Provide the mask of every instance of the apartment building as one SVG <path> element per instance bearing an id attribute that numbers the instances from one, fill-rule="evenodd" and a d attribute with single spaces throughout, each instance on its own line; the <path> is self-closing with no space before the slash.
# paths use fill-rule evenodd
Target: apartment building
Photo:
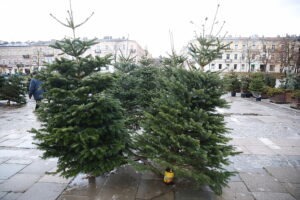
<path id="1" fill-rule="evenodd" d="M 67 57 L 66 55 L 62 55 L 62 51 L 49 47 L 50 44 L 55 44 L 55 39 L 50 41 L 28 42 L 10 42 L 10 43 L 2 41 L 0 44 L 0 74 L 5 73 L 30 73 L 34 70 L 42 67 L 46 64 L 52 63 L 55 59 L 63 56 Z M 114 39 L 110 36 L 98 40 L 99 43 L 91 47 L 84 55 L 100 56 L 104 56 L 110 54 L 117 59 L 121 56 L 126 57 L 132 57 L 137 62 L 145 55 L 145 51 L 141 47 L 136 41 L 123 38 Z"/>
<path id="2" fill-rule="evenodd" d="M 208 65 L 203 69 L 213 71 L 219 71 L 221 70 L 225 72 L 229 71 L 244 72 L 253 72 L 257 71 L 270 72 L 282 72 L 285 68 L 290 67 L 294 67 L 298 64 L 299 66 L 300 52 L 300 36 L 272 37 L 263 37 L 253 36 L 251 37 L 227 37 L 221 42 L 224 44 L 228 44 L 228 48 L 222 52 L 221 57 L 215 60 Z"/>

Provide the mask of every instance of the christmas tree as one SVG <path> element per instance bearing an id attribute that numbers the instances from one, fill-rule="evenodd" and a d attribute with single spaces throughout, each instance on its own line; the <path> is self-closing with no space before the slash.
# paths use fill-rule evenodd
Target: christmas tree
<path id="1" fill-rule="evenodd" d="M 183 177 L 194 181 L 198 185 L 209 185 L 216 194 L 221 194 L 222 187 L 226 186 L 230 177 L 236 173 L 224 169 L 229 163 L 228 157 L 238 154 L 234 150 L 233 146 L 226 144 L 230 139 L 225 136 L 227 129 L 225 126 L 224 116 L 216 111 L 216 108 L 222 108 L 227 107 L 227 102 L 220 97 L 224 94 L 223 82 L 220 78 L 218 73 L 203 71 L 203 64 L 215 59 L 219 56 L 219 50 L 224 47 L 219 39 L 205 38 L 201 35 L 196 41 L 204 41 L 207 49 L 197 48 L 190 49 L 190 54 L 205 56 L 205 58 L 194 57 L 194 62 L 201 66 L 202 71 L 193 66 L 190 71 L 182 68 L 180 64 L 173 64 L 171 68 L 169 63 L 176 63 L 177 57 L 171 56 L 167 66 L 161 72 L 161 77 L 159 81 L 159 95 L 152 100 L 152 103 L 144 113 L 144 119 L 142 123 L 143 132 L 133 137 L 134 155 L 144 162 L 134 164 L 140 169 L 148 169 L 161 175 L 166 168 L 171 168 L 175 173 L 176 177 Z M 215 52 L 215 41 L 220 48 Z"/>
<path id="2" fill-rule="evenodd" d="M 0 76 L 0 100 L 7 100 L 7 104 L 11 105 L 9 104 L 12 102 L 14 102 L 18 104 L 25 104 L 26 102 L 25 96 L 26 92 L 26 88 L 27 89 L 24 83 L 24 79 L 22 77 L 18 76 L 10 76 L 7 78 Z"/>
<path id="3" fill-rule="evenodd" d="M 128 141 L 128 136 L 124 124 L 124 114 L 119 101 L 110 93 L 110 89 L 115 87 L 116 81 L 116 77 L 112 74 L 100 72 L 101 67 L 107 66 L 111 60 L 109 57 L 91 57 L 93 56 L 82 57 L 83 53 L 96 42 L 92 40 L 83 41 L 75 37 L 75 29 L 79 26 L 74 24 L 72 9 L 69 12 L 70 18 L 67 25 L 59 21 L 59 22 L 72 29 L 74 38 L 65 38 L 64 40 L 56 42 L 52 47 L 60 50 L 71 57 L 71 59 L 62 58 L 58 59 L 50 65 L 42 72 L 40 77 L 44 82 L 43 86 L 46 91 L 44 95 L 45 100 L 37 112 L 40 120 L 42 121 L 42 128 L 39 130 L 32 130 L 38 142 L 39 149 L 44 150 L 43 158 L 58 157 L 58 167 L 57 172 L 61 172 L 62 176 L 69 177 L 75 176 L 79 173 L 84 173 L 88 174 L 92 177 L 108 172 L 126 162 L 126 158 L 124 155 Z"/>

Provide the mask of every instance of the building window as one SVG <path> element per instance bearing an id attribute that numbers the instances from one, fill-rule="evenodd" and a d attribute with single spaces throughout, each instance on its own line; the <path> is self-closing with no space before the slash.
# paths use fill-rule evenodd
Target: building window
<path id="1" fill-rule="evenodd" d="M 234 54 L 234 59 L 236 60 L 238 58 L 238 54 Z"/>
<path id="2" fill-rule="evenodd" d="M 219 64 L 219 69 L 222 69 L 222 64 Z"/>
<path id="3" fill-rule="evenodd" d="M 275 50 L 275 45 L 272 45 L 272 50 Z"/>
<path id="4" fill-rule="evenodd" d="M 254 71 L 255 69 L 255 64 L 252 64 L 251 67 L 251 71 Z"/>
<path id="5" fill-rule="evenodd" d="M 226 54 L 226 59 L 230 59 L 230 54 Z"/>
<path id="6" fill-rule="evenodd" d="M 237 64 L 234 64 L 234 70 L 237 70 Z"/>
<path id="7" fill-rule="evenodd" d="M 247 45 L 243 44 L 243 48 L 246 48 L 246 46 Z"/>
<path id="8" fill-rule="evenodd" d="M 252 54 L 252 59 L 255 59 L 255 54 Z"/>
<path id="9" fill-rule="evenodd" d="M 275 65 L 270 65 L 270 70 L 268 71 L 275 71 Z"/>
<path id="10" fill-rule="evenodd" d="M 245 55 L 243 53 L 241 57 L 242 57 L 242 61 L 243 60 L 245 59 Z"/>
<path id="11" fill-rule="evenodd" d="M 242 64 L 241 67 L 242 70 L 246 69 L 245 68 L 245 64 Z"/>
<path id="12" fill-rule="evenodd" d="M 226 64 L 226 66 L 229 70 L 230 67 L 230 64 Z"/>
<path id="13" fill-rule="evenodd" d="M 215 69 L 215 64 L 211 64 L 211 68 L 212 70 Z"/>
<path id="14" fill-rule="evenodd" d="M 235 44 L 235 49 L 238 49 L 238 44 Z"/>

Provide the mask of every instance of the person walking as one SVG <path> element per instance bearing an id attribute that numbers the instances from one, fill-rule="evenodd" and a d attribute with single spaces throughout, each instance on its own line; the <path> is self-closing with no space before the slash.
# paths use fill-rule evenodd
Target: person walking
<path id="1" fill-rule="evenodd" d="M 29 93 L 29 98 L 31 99 L 32 95 L 33 96 L 36 102 L 36 106 L 35 109 L 38 109 L 40 103 L 43 98 L 42 94 L 44 93 L 44 89 L 41 86 L 41 85 L 43 82 L 39 80 L 34 77 L 30 80 Z M 33 75 L 35 75 L 38 73 L 34 72 Z"/>

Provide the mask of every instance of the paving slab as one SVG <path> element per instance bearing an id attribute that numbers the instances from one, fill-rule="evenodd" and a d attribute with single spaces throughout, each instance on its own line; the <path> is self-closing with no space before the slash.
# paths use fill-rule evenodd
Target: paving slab
<path id="1" fill-rule="evenodd" d="M 0 199 L 6 195 L 8 193 L 6 192 L 0 192 Z"/>
<path id="2" fill-rule="evenodd" d="M 103 188 L 97 196 L 103 200 L 119 199 L 124 200 L 131 200 L 135 199 L 135 196 L 137 192 L 139 180 L 141 175 L 134 170 L 133 167 L 129 166 L 125 166 L 117 170 L 115 174 L 111 174 L 108 178 L 108 179 Z"/>
<path id="3" fill-rule="evenodd" d="M 300 198 L 300 184 L 293 184 L 289 183 L 285 183 L 283 184 L 286 189 L 295 199 L 299 200 Z"/>
<path id="4" fill-rule="evenodd" d="M 256 154 L 271 155 L 276 155 L 276 153 L 266 146 L 253 146 L 248 145 L 247 147 L 246 145 L 246 149 L 248 149 L 251 154 Z"/>
<path id="5" fill-rule="evenodd" d="M 23 140 L 11 139 L 7 139 L 9 140 L 6 140 L 0 143 L 0 147 L 14 147 L 22 143 L 23 142 L 25 141 Z"/>
<path id="6" fill-rule="evenodd" d="M 300 169 L 292 168 L 278 168 L 266 167 L 265 169 L 273 176 L 279 180 L 281 182 L 293 183 L 297 183 L 300 184 Z"/>
<path id="7" fill-rule="evenodd" d="M 36 182 L 37 182 L 40 177 L 41 176 L 29 174 L 17 174 L 15 175 L 0 185 L 0 191 L 15 192 L 24 192 L 28 189 Z"/>
<path id="8" fill-rule="evenodd" d="M 178 190 L 180 191 L 175 191 L 175 200 L 215 200 L 217 198 L 213 193 L 209 191 L 195 190 Z"/>
<path id="9" fill-rule="evenodd" d="M 259 140 L 260 139 L 254 138 L 232 138 L 231 142 L 230 140 L 229 143 L 230 144 L 240 146 L 256 145 L 257 146 L 262 146 L 266 145 Z"/>
<path id="10" fill-rule="evenodd" d="M 163 194 L 168 193 L 172 190 L 172 187 L 173 186 L 164 184 L 162 180 L 141 180 L 141 182 L 140 182 L 136 196 L 136 198 L 141 199 L 152 199 L 156 197 L 162 196 Z"/>
<path id="11" fill-rule="evenodd" d="M 281 147 L 281 148 L 282 149 L 274 150 L 277 154 L 284 155 L 300 155 L 300 147 Z"/>
<path id="12" fill-rule="evenodd" d="M 240 173 L 240 176 L 241 178 L 245 183 L 248 189 L 252 192 L 286 192 L 285 188 L 273 177 L 266 173 L 244 173 Z"/>
<path id="13" fill-rule="evenodd" d="M 166 193 L 161 196 L 151 199 L 153 200 L 174 200 L 175 196 L 173 191 Z"/>
<path id="14" fill-rule="evenodd" d="M 284 147 L 300 147 L 300 140 L 299 138 L 289 139 L 275 138 L 271 138 L 272 141 L 279 146 Z"/>
<path id="15" fill-rule="evenodd" d="M 0 200 L 15 200 L 24 193 L 17 193 L 11 192 L 9 193 Z"/>
<path id="16" fill-rule="evenodd" d="M 67 195 L 63 195 L 61 196 L 56 200 L 95 200 L 90 198 L 91 197 L 85 196 L 75 196 Z"/>
<path id="17" fill-rule="evenodd" d="M 33 162 L 32 160 L 28 159 L 10 159 L 8 160 L 4 163 L 11 164 L 20 164 L 27 165 Z"/>
<path id="18" fill-rule="evenodd" d="M 50 183 L 36 183 L 28 190 L 20 196 L 17 200 L 54 200 L 58 198 L 67 185 L 66 184 Z"/>
<path id="19" fill-rule="evenodd" d="M 26 165 L 16 164 L 1 164 L 0 167 L 0 179 L 7 179 L 15 174 L 21 170 L 26 167 Z"/>
<path id="20" fill-rule="evenodd" d="M 63 183 L 67 184 L 73 179 L 69 178 L 67 179 L 63 177 L 58 174 L 54 175 L 47 175 L 49 174 L 45 175 L 38 181 L 41 182 L 56 183 Z"/>
<path id="21" fill-rule="evenodd" d="M 57 162 L 49 160 L 37 160 L 26 167 L 21 171 L 19 172 L 22 173 L 27 174 L 31 174 L 42 175 L 49 170 L 55 167 L 57 163 Z"/>
<path id="22" fill-rule="evenodd" d="M 253 194 L 256 200 L 297 200 L 289 194 L 287 193 L 279 193 L 263 192 L 253 192 Z"/>
<path id="23" fill-rule="evenodd" d="M 219 198 L 219 199 L 224 200 L 235 200 L 233 199 L 242 200 L 254 200 L 253 195 L 249 192 L 247 188 L 243 182 L 229 182 L 228 185 L 228 187 L 223 188 L 223 190 L 222 194 Z"/>
<path id="24" fill-rule="evenodd" d="M 96 184 L 94 185 L 89 185 L 88 180 L 85 178 L 83 178 L 87 175 L 81 174 L 80 174 L 73 179 L 73 180 L 68 186 L 64 192 L 63 195 L 70 196 L 84 196 L 89 197 L 92 195 L 97 194 L 101 191 L 103 186 L 106 182 L 108 177 L 104 176 L 102 176 L 96 177 Z"/>

